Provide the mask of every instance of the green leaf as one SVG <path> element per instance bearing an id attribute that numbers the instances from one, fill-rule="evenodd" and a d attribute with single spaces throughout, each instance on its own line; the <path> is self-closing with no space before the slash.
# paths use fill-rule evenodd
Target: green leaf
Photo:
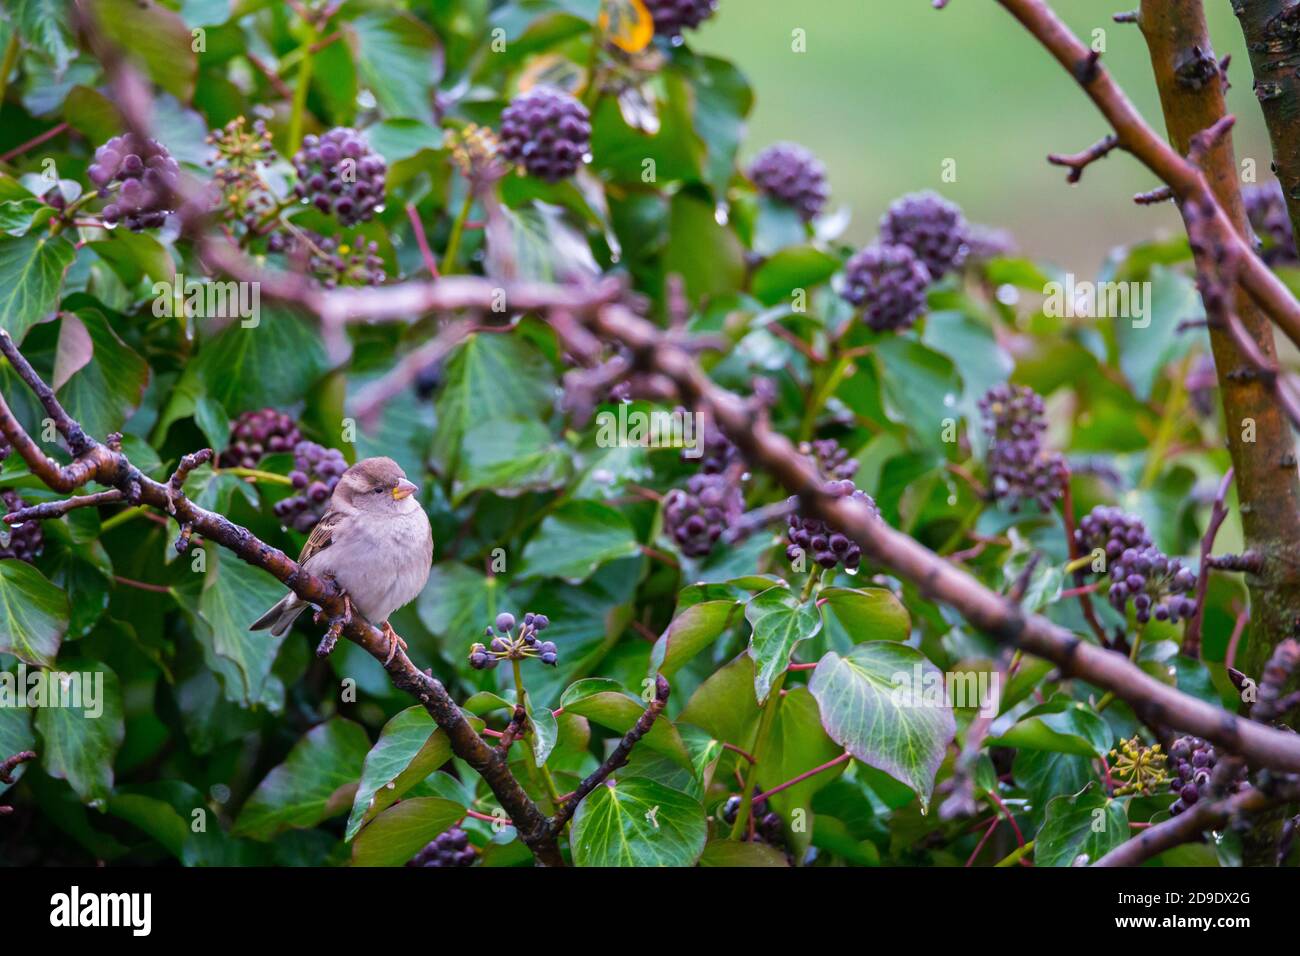
<path id="1" fill-rule="evenodd" d="M 387 809 L 363 829 L 353 844 L 352 865 L 362 867 L 402 866 L 432 840 L 458 822 L 465 814 L 464 807 L 450 800 L 438 797 L 414 797 Z"/>
<path id="2" fill-rule="evenodd" d="M 261 407 L 290 405 L 300 400 L 328 367 L 323 345 L 317 332 L 296 313 L 279 306 L 262 306 L 256 327 L 244 327 L 240 321 L 233 322 L 213 340 L 204 342 L 196 360 L 187 369 L 187 376 L 196 375 L 207 394 L 219 402 L 230 415 Z"/>
<path id="3" fill-rule="evenodd" d="M 930 448 L 942 452 L 946 452 L 943 421 L 954 416 L 953 404 L 961 397 L 962 388 L 955 366 L 951 360 L 914 340 L 901 337 L 890 337 L 882 340 L 873 349 L 888 414 L 893 421 L 906 426 L 911 434 Z"/>
<path id="4" fill-rule="evenodd" d="M 140 403 L 149 380 L 150 370 L 146 361 L 120 340 L 101 311 L 87 308 L 62 315 L 53 383 L 66 409 L 91 435 L 106 435 L 120 430 Z M 61 368 L 61 360 L 71 364 Z"/>
<path id="5" fill-rule="evenodd" d="M 630 729 L 644 712 L 645 704 L 628 695 L 616 681 L 598 678 L 589 678 L 574 683 L 562 695 L 560 704 L 566 712 L 586 717 L 595 723 L 621 734 Z M 661 715 L 640 743 L 668 756 L 687 768 L 693 765 L 684 743 L 670 720 Z"/>
<path id="6" fill-rule="evenodd" d="M 475 491 L 488 488 L 502 497 L 515 497 L 529 491 L 551 490 L 562 486 L 570 471 L 570 459 L 567 450 L 553 442 L 550 430 L 542 422 L 531 420 L 509 420 L 497 419 L 474 425 L 465 434 L 464 449 L 453 485 L 452 504 L 460 504 Z"/>
<path id="7" fill-rule="evenodd" d="M 713 643 L 735 623 L 739 602 L 733 599 L 706 601 L 691 605 L 679 612 L 656 642 L 651 652 L 650 665 L 651 676 L 658 672 L 669 678 L 697 654 Z"/>
<path id="8" fill-rule="evenodd" d="M 17 237 L 25 235 L 31 227 L 34 218 L 43 209 L 49 208 L 42 200 L 34 198 L 0 202 L 0 230 L 10 236 Z"/>
<path id="9" fill-rule="evenodd" d="M 335 717 L 312 729 L 293 746 L 284 762 L 272 770 L 261 782 L 241 810 L 232 831 L 235 835 L 267 840 L 285 829 L 314 827 L 323 820 L 342 812 L 351 804 L 355 787 L 370 744 L 361 725 L 340 717 Z"/>
<path id="10" fill-rule="evenodd" d="M 638 866 L 673 867 L 692 866 L 703 852 L 707 836 L 707 824 L 704 808 L 697 800 L 649 779 L 629 778 L 616 781 L 613 786 L 599 786 L 581 802 L 574 817 L 571 844 L 575 865 L 586 867 Z"/>
<path id="11" fill-rule="evenodd" d="M 431 454 L 439 472 L 445 476 L 457 475 L 466 435 L 474 427 L 490 421 L 540 419 L 551 403 L 553 377 L 549 366 L 531 346 L 515 334 L 477 334 L 467 338 L 447 361 L 444 382 L 436 404 L 438 427 L 434 434 Z"/>
<path id="12" fill-rule="evenodd" d="M 706 148 L 704 176 L 717 198 L 723 199 L 733 176 L 737 151 L 745 130 L 745 119 L 753 106 L 754 96 L 747 79 L 735 64 L 723 59 L 709 56 L 694 56 L 690 63 L 690 76 L 694 97 L 694 127 Z"/>
<path id="13" fill-rule="evenodd" d="M 382 110 L 390 118 L 433 119 L 432 101 L 434 85 L 441 79 L 443 61 L 441 47 L 436 36 L 420 21 L 405 13 L 374 11 L 359 16 L 346 27 L 354 42 L 357 72 L 363 84 L 372 91 Z"/>
<path id="14" fill-rule="evenodd" d="M 63 72 L 76 55 L 76 51 L 69 22 L 70 8 L 61 0 L 14 0 L 9 6 L 19 31 L 24 40 L 45 55 L 52 63 L 56 72 Z"/>
<path id="15" fill-rule="evenodd" d="M 685 283 L 687 294 L 694 301 L 733 292 L 741 287 L 745 272 L 744 251 L 734 231 L 718 223 L 712 205 L 682 191 L 671 200 L 668 248 L 664 251 L 663 266 L 666 273 L 680 275 Z"/>
<path id="16" fill-rule="evenodd" d="M 35 742 L 31 712 L 26 706 L 15 706 L 16 702 L 11 703 L 6 700 L 6 706 L 0 706 L 0 752 L 7 757 L 25 751 L 34 750 Z M 25 764 L 19 764 L 11 773 L 13 784 L 0 783 L 0 795 L 20 780 L 25 770 Z M 15 687 L 16 692 L 20 689 Z"/>
<path id="17" fill-rule="evenodd" d="M 844 750 L 828 737 L 821 723 L 819 704 L 806 687 L 797 687 L 790 690 L 781 700 L 758 770 L 758 782 L 761 790 L 767 791 L 842 755 Z M 771 806 L 788 821 L 795 809 L 802 809 L 811 824 L 813 798 L 817 792 L 837 779 L 847 765 L 846 761 L 794 785 L 769 798 Z M 788 833 L 795 857 L 801 859 L 811 839 L 811 826 Z"/>
<path id="18" fill-rule="evenodd" d="M 344 840 L 351 840 L 362 827 L 397 801 L 409 790 L 451 758 L 450 741 L 422 706 L 416 705 L 399 712 L 385 724 L 378 740 L 366 755 L 360 781 L 347 824 Z"/>
<path id="19" fill-rule="evenodd" d="M 571 501 L 557 509 L 542 521 L 539 531 L 525 546 L 520 577 L 558 577 L 574 585 L 586 581 L 602 564 L 638 553 L 639 547 L 634 530 L 626 517 L 612 507 L 593 501 Z"/>
<path id="20" fill-rule="evenodd" d="M 80 688 L 80 706 L 41 706 L 36 711 L 35 721 L 41 740 L 38 750 L 42 767 L 50 776 L 67 781 L 83 802 L 105 801 L 113 788 L 115 756 L 125 737 L 122 693 L 116 674 L 104 664 L 88 659 L 61 662 L 58 671 L 47 671 L 49 688 L 57 687 L 64 699 L 78 704 L 76 694 Z"/>
<path id="21" fill-rule="evenodd" d="M 943 675 L 919 650 L 889 641 L 859 644 L 845 657 L 829 651 L 815 668 L 808 687 L 820 706 L 823 724 L 831 738 L 861 761 L 908 785 L 917 793 L 923 810 L 928 806 L 936 775 L 948 744 L 956 737 L 955 718 L 943 694 Z"/>
<path id="22" fill-rule="evenodd" d="M 1035 806 L 1045 806 L 1049 800 L 1058 795 L 1076 793 L 1096 778 L 1090 757 L 1045 750 L 1017 750 L 1013 763 L 1012 771 L 1015 782 L 1029 793 Z"/>
<path id="23" fill-rule="evenodd" d="M 1129 823 L 1124 801 L 1108 799 L 1094 784 L 1079 794 L 1057 796 L 1048 803 L 1044 822 L 1035 838 L 1034 861 L 1037 866 L 1071 866 L 1080 855 L 1086 855 L 1088 863 L 1095 863 L 1108 852 L 1129 838 Z"/>
<path id="24" fill-rule="evenodd" d="M 267 631 L 251 632 L 248 627 L 285 594 L 285 586 L 266 572 L 237 559 L 234 555 L 208 548 L 208 568 L 198 606 L 198 613 L 211 630 L 198 636 L 213 653 L 234 665 L 235 687 L 227 686 L 227 693 L 247 706 L 260 700 L 273 664 L 286 635 L 274 637 Z"/>
<path id="25" fill-rule="evenodd" d="M 56 307 L 64 274 L 76 256 L 75 248 L 65 237 L 31 233 L 25 236 L 0 243 L 0 329 L 7 330 L 16 342 L 21 344 L 30 327 L 48 317 Z"/>
<path id="26" fill-rule="evenodd" d="M 15 558 L 0 560 L 0 652 L 12 654 L 30 665 L 52 666 L 69 624 L 69 607 L 66 593 L 46 579 L 42 573 L 30 564 Z"/>
<path id="27" fill-rule="evenodd" d="M 892 592 L 884 588 L 867 588 L 859 589 L 832 587 L 821 590 L 819 596 L 825 607 L 835 617 L 855 643 L 873 640 L 906 641 L 911 634 L 911 621 L 907 610 Z"/>
<path id="28" fill-rule="evenodd" d="M 458 562 L 444 562 L 433 566 L 428 580 L 418 600 L 417 609 L 421 623 L 434 635 L 444 640 L 451 651 L 457 653 L 468 653 L 468 647 L 462 646 L 464 635 L 481 634 L 484 626 L 494 620 L 497 612 L 498 590 L 497 579 Z"/>
<path id="29" fill-rule="evenodd" d="M 1129 303 L 1128 315 L 1108 317 L 1105 321 L 1114 322 L 1119 350 L 1119 364 L 1139 399 L 1150 399 L 1157 380 L 1195 341 L 1178 331 L 1180 323 L 1202 317 L 1204 310 L 1194 281 L 1178 272 L 1157 266 L 1152 268 L 1149 282 L 1122 283 L 1119 287 L 1141 292 L 1144 315 L 1137 315 L 1136 302 Z M 1115 303 L 1122 307 L 1123 299 Z"/>
<path id="30" fill-rule="evenodd" d="M 748 654 L 742 654 L 709 677 L 694 693 L 679 716 L 680 723 L 698 726 L 715 738 L 748 749 L 752 740 L 760 710 L 754 694 L 754 661 Z"/>
<path id="31" fill-rule="evenodd" d="M 990 740 L 990 744 L 1033 750 L 1047 750 L 1092 758 L 1104 756 L 1111 748 L 1113 734 L 1105 720 L 1086 706 L 1058 695 L 1044 704 L 1029 711 L 1014 725 L 999 737 Z"/>
<path id="32" fill-rule="evenodd" d="M 764 843 L 731 841 L 726 839 L 715 839 L 708 843 L 699 861 L 699 866 L 704 868 L 715 867 L 725 868 L 742 867 L 788 867 L 789 865 L 784 853 L 775 847 Z"/>
<path id="33" fill-rule="evenodd" d="M 775 587 L 758 594 L 746 604 L 745 615 L 752 628 L 749 651 L 756 664 L 754 680 L 755 695 L 760 704 L 766 701 L 774 680 L 788 668 L 794 651 L 799 642 L 814 636 L 821 630 L 822 620 L 815 601 L 803 602 L 789 587 Z"/>
<path id="34" fill-rule="evenodd" d="M 154 82 L 181 100 L 188 101 L 193 93 L 198 66 L 190 31 L 180 16 L 159 3 L 136 0 L 94 0 L 96 25 L 112 43 L 142 65 L 145 71 Z"/>
<path id="35" fill-rule="evenodd" d="M 832 276 L 840 267 L 839 260 L 821 251 L 808 246 L 799 246 L 782 250 L 764 261 L 754 275 L 751 286 L 754 296 L 766 305 L 773 305 L 787 298 L 798 288 L 807 292 Z"/>

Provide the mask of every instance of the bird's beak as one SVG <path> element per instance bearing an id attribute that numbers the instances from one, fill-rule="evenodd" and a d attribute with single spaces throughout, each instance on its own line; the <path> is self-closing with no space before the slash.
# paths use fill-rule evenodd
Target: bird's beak
<path id="1" fill-rule="evenodd" d="M 401 500 L 419 491 L 418 486 L 406 479 L 400 479 L 392 492 L 392 497 L 396 500 Z"/>

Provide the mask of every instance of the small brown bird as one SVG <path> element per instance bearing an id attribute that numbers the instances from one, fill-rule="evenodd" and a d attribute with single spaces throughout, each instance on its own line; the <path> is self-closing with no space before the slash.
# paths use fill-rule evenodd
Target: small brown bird
<path id="1" fill-rule="evenodd" d="M 390 661 L 401 641 L 386 620 L 393 611 L 415 599 L 423 589 L 431 570 L 433 543 L 429 519 L 414 495 L 418 490 L 395 461 L 386 457 L 374 457 L 356 463 L 343 474 L 334 490 L 327 511 L 312 531 L 299 557 L 299 564 L 312 574 L 333 579 L 345 593 L 345 607 L 357 609 L 367 620 L 379 623 L 390 640 Z M 291 591 L 253 624 L 249 630 L 271 629 L 272 635 L 281 636 L 309 605 Z"/>

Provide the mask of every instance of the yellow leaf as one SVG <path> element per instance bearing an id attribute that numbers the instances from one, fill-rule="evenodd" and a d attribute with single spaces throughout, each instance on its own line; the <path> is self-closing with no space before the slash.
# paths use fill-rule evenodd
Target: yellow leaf
<path id="1" fill-rule="evenodd" d="M 646 48 L 651 42 L 654 32 L 653 19 L 641 0 L 603 0 L 599 18 L 599 29 L 619 48 L 629 53 L 636 53 Z"/>

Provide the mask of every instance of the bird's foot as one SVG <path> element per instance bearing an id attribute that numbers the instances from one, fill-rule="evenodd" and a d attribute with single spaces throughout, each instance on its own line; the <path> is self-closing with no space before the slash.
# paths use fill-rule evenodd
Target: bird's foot
<path id="1" fill-rule="evenodd" d="M 399 647 L 404 651 L 409 647 L 406 642 L 397 634 L 388 621 L 384 621 L 380 626 L 389 641 L 389 649 L 388 654 L 384 662 L 385 666 L 391 663 L 395 656 Z"/>
<path id="2" fill-rule="evenodd" d="M 322 659 L 328 656 L 335 647 L 343 629 L 352 623 L 352 606 L 350 598 L 347 594 L 343 592 L 343 614 L 328 618 L 328 628 L 316 650 L 316 655 Z M 315 622 L 319 624 L 326 618 L 326 611 L 318 610 L 314 616 Z"/>

